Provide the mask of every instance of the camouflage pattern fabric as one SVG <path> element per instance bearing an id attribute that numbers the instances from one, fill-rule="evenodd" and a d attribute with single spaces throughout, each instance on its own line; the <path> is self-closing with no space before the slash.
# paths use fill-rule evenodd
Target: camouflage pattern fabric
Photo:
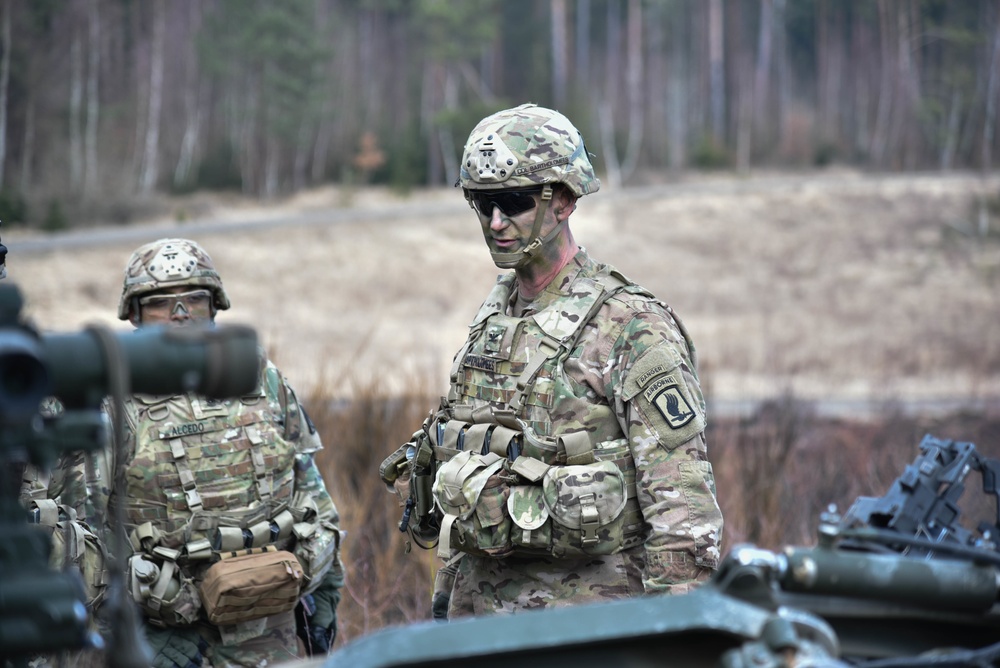
<path id="1" fill-rule="evenodd" d="M 219 632 L 218 628 L 207 625 L 199 625 L 198 630 L 201 635 L 208 643 L 203 668 L 256 668 L 264 666 L 272 666 L 303 657 L 295 631 L 294 613 L 290 611 L 266 618 L 265 630 L 261 635 L 236 644 L 226 644 Z"/>
<path id="2" fill-rule="evenodd" d="M 612 556 L 559 558 L 549 556 L 493 558 L 463 555 L 451 594 L 449 618 L 617 598 L 655 592 L 682 593 L 708 578 L 719 561 L 722 521 L 704 437 L 705 405 L 696 373 L 694 346 L 671 309 L 633 285 L 607 300 L 586 324 L 574 350 L 553 368 L 543 365 L 518 417 L 539 436 L 551 439 L 577 432 L 587 432 L 597 457 L 623 462 L 624 455 L 634 463 L 634 485 L 644 527 L 642 544 Z M 505 314 L 517 288 L 513 273 L 502 278 L 473 323 L 470 341 L 457 358 L 450 398 L 454 403 L 503 408 L 512 399 L 517 378 L 533 355 L 540 355 L 537 331 L 573 312 L 588 280 L 613 272 L 611 268 L 594 262 L 582 248 L 518 319 Z"/>
<path id="3" fill-rule="evenodd" d="M 459 177 L 460 184 L 466 189 L 479 190 L 526 188 L 548 184 L 563 183 L 578 197 L 595 192 L 601 187 L 589 158 L 582 136 L 574 125 L 561 113 L 531 104 L 526 104 L 514 108 L 498 112 L 482 120 L 473 130 L 464 148 Z"/>
<path id="4" fill-rule="evenodd" d="M 156 240 L 140 247 L 134 251 L 127 264 L 124 275 L 123 288 L 119 303 L 118 316 L 122 321 L 128 319 L 133 299 L 146 294 L 177 286 L 205 287 L 213 292 L 215 309 L 224 310 L 230 307 L 229 300 L 211 257 L 200 245 L 191 240 L 174 238 Z"/>
<path id="5" fill-rule="evenodd" d="M 280 509 L 289 506 L 296 520 L 339 526 L 339 513 L 314 462 L 314 455 L 322 446 L 318 435 L 281 372 L 268 360 L 263 366 L 257 394 L 237 399 L 216 401 L 190 394 L 166 397 L 134 396 L 126 404 L 126 440 L 104 460 L 104 480 L 112 480 L 117 469 L 125 477 L 127 532 L 146 522 L 156 528 L 160 546 L 181 549 L 202 538 L 210 539 L 216 526 L 242 526 L 268 520 Z M 299 651 L 294 618 L 291 612 L 248 623 L 239 629 L 221 629 L 202 621 L 195 626 L 210 645 L 205 656 L 212 666 L 260 666 L 296 658 Z M 186 459 L 202 506 L 196 510 L 188 503 L 193 497 L 184 491 L 172 448 Z M 184 566 L 187 574 L 197 580 L 209 564 Z M 108 507 L 111 491 L 106 485 L 98 491 L 99 504 Z M 343 566 L 338 552 L 331 567 L 342 573 Z M 279 549 L 289 542 L 285 538 L 278 543 Z M 258 486 L 257 473 L 263 474 Z"/>

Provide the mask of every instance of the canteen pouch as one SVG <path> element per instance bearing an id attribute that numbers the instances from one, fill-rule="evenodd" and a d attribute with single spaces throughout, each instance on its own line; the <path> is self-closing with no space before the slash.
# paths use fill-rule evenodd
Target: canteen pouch
<path id="1" fill-rule="evenodd" d="M 298 602 L 305 577 L 301 564 L 291 552 L 268 547 L 235 552 L 211 566 L 206 572 L 199 589 L 208 621 L 216 625 L 229 625 L 279 614 L 293 609 Z"/>
<path id="2" fill-rule="evenodd" d="M 302 592 L 303 596 L 312 592 L 318 587 L 323 578 L 332 566 L 337 556 L 340 540 L 340 532 L 332 523 L 324 522 L 298 523 L 293 528 L 296 541 L 293 553 L 300 563 L 305 577 L 305 582 Z"/>
<path id="3" fill-rule="evenodd" d="M 440 530 L 439 555 L 449 555 L 451 548 L 474 555 L 500 557 L 511 552 L 510 534 L 511 522 L 506 507 L 510 488 L 503 470 L 504 459 L 493 453 L 484 455 L 468 451 L 463 451 L 439 467 L 432 489 L 435 503 L 444 515 Z"/>
<path id="4" fill-rule="evenodd" d="M 627 500 L 627 488 L 624 474 L 614 462 L 602 461 L 583 465 L 551 466 L 542 477 L 540 485 L 519 485 L 512 488 L 507 506 L 512 521 L 511 540 L 515 548 L 524 548 L 530 551 L 547 550 L 557 557 L 565 555 L 604 555 L 616 553 L 622 549 L 624 529 L 624 511 Z"/>
<path id="5" fill-rule="evenodd" d="M 159 555 L 136 554 L 130 557 L 126 573 L 126 585 L 133 599 L 146 617 L 146 621 L 153 626 L 162 627 L 188 626 L 196 622 L 202 606 L 198 591 L 193 581 L 182 574 L 175 561 L 164 559 Z"/>

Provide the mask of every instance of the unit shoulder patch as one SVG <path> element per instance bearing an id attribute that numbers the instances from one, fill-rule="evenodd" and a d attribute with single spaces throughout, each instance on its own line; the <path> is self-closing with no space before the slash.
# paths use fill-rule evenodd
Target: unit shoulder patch
<path id="1" fill-rule="evenodd" d="M 650 403 L 660 412 L 671 429 L 680 429 L 692 421 L 696 415 L 695 411 L 681 392 L 677 383 L 667 385 L 653 394 L 649 399 Z"/>

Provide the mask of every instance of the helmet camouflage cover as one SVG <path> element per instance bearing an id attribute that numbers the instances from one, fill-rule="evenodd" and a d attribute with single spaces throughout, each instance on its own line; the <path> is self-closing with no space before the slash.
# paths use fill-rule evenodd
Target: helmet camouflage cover
<path id="1" fill-rule="evenodd" d="M 523 105 L 498 112 L 482 120 L 473 130 L 464 148 L 459 177 L 460 186 L 470 190 L 478 190 L 527 188 L 548 184 L 563 183 L 578 197 L 596 192 L 600 187 L 581 135 L 575 126 L 562 113 L 532 104 Z"/>
<path id="2" fill-rule="evenodd" d="M 212 291 L 214 307 L 219 310 L 229 309 L 230 303 L 210 255 L 196 242 L 185 239 L 173 238 L 158 240 L 141 246 L 133 252 L 126 266 L 122 293 L 119 304 L 118 317 L 123 320 L 128 319 L 132 299 L 143 295 L 178 286 L 206 287 Z"/>

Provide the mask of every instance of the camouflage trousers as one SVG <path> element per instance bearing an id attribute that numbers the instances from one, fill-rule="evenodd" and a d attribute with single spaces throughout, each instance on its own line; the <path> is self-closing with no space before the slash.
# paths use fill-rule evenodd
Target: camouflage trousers
<path id="1" fill-rule="evenodd" d="M 607 601 L 645 595 L 643 577 L 646 566 L 646 551 L 642 545 L 613 555 L 557 559 L 553 557 L 518 557 L 499 559 L 464 555 L 452 571 L 442 569 L 441 576 L 435 584 L 435 589 L 448 588 L 447 580 L 454 575 L 448 612 L 449 619 Z M 710 578 L 712 570 L 695 566 L 694 561 L 687 553 L 676 552 L 676 562 L 667 570 L 671 581 L 678 583 L 656 593 L 675 594 L 686 593 Z"/>
<path id="2" fill-rule="evenodd" d="M 458 564 L 448 614 L 449 619 L 498 613 L 509 613 L 526 610 L 627 598 L 643 594 L 642 575 L 645 561 L 643 549 L 639 548 L 607 556 L 557 559 L 553 557 L 512 557 L 497 559 L 465 555 Z"/>
<path id="3" fill-rule="evenodd" d="M 241 667 L 254 668 L 286 662 L 303 657 L 296 634 L 294 612 L 290 611 L 263 619 L 265 630 L 263 634 L 243 641 L 226 644 L 218 627 L 206 625 L 199 628 L 199 632 L 208 644 L 203 668 L 234 668 Z"/>

